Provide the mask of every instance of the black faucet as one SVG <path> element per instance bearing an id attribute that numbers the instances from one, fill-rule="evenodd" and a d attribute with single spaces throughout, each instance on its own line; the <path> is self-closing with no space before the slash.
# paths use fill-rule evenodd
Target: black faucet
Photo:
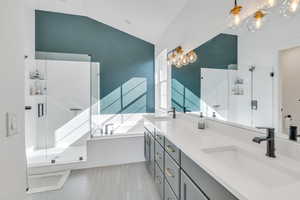
<path id="1" fill-rule="evenodd" d="M 191 110 L 187 110 L 189 109 L 187 107 L 183 107 L 183 111 L 184 113 L 191 112 Z"/>
<path id="2" fill-rule="evenodd" d="M 253 138 L 253 142 L 260 144 L 261 142 L 266 141 L 267 141 L 267 151 L 266 156 L 273 158 L 275 158 L 275 130 L 274 128 L 262 127 L 255 127 L 258 129 L 266 129 L 267 131 L 267 137 L 257 137 Z"/>
<path id="3" fill-rule="evenodd" d="M 174 107 L 173 106 L 171 111 L 169 111 L 167 112 L 170 113 L 172 112 L 173 115 L 172 116 L 174 120 L 176 117 L 176 108 Z"/>

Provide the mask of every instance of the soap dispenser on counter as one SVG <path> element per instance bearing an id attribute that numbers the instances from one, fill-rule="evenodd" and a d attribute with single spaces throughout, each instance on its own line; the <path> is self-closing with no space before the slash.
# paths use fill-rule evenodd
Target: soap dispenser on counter
<path id="1" fill-rule="evenodd" d="M 200 114 L 200 118 L 198 122 L 198 129 L 205 129 L 206 124 L 205 123 L 205 119 L 202 112 Z"/>

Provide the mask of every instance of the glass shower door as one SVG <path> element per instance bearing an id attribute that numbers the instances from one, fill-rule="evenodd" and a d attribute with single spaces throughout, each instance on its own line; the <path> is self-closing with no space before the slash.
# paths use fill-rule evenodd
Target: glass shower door
<path id="1" fill-rule="evenodd" d="M 274 112 L 273 114 L 274 108 L 274 78 L 273 67 L 267 66 L 257 66 L 252 73 L 252 91 L 251 100 L 252 104 L 251 108 L 252 112 L 252 126 L 257 127 L 273 127 L 274 125 L 273 120 L 274 122 Z"/>
<path id="2" fill-rule="evenodd" d="M 91 124 L 90 123 L 91 128 L 91 132 L 90 136 L 92 137 L 96 135 L 101 135 L 101 124 L 100 105 L 100 64 L 98 63 L 91 63 L 91 108 L 90 112 Z"/>
<path id="3" fill-rule="evenodd" d="M 90 56 L 84 55 L 68 54 L 46 53 L 37 53 L 37 59 L 27 67 L 28 71 L 28 79 L 26 79 L 26 100 L 27 108 L 32 110 L 26 110 L 26 148 L 28 163 L 28 167 L 45 166 L 55 164 L 63 164 L 73 162 L 78 162 L 86 160 L 87 154 L 87 146 L 86 148 L 87 139 L 90 135 L 91 122 L 90 118 L 91 95 L 91 60 Z"/>
<path id="4" fill-rule="evenodd" d="M 90 72 L 91 63 L 89 62 L 68 61 L 62 60 L 47 60 L 47 110 L 46 118 L 47 124 L 47 142 L 48 140 L 47 156 L 51 163 L 64 163 L 82 161 L 86 159 L 86 142 L 90 132 L 90 81 L 91 83 Z"/>
<path id="5" fill-rule="evenodd" d="M 221 120 L 228 120 L 229 98 L 229 84 L 228 82 L 229 70 L 220 69 L 202 68 L 201 71 L 201 98 L 200 102 L 201 110 L 205 116 L 210 117 L 214 117 Z"/>
<path id="6" fill-rule="evenodd" d="M 47 132 L 46 107 L 46 83 L 47 79 L 46 74 L 46 61 L 42 60 L 31 60 L 27 59 L 25 62 L 25 120 L 25 128 L 26 150 L 27 158 L 29 167 L 43 164 L 47 162 L 47 149 L 49 145 L 48 142 Z"/>

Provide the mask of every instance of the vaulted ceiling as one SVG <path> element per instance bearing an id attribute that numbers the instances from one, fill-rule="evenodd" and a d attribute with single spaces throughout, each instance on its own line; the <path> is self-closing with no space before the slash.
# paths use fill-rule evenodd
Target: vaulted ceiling
<path id="1" fill-rule="evenodd" d="M 201 44 L 226 29 L 227 20 L 229 12 L 233 5 L 233 0 L 33 0 L 37 9 L 73 14 L 84 15 L 123 31 L 149 42 L 157 45 L 159 49 L 168 48 L 172 48 L 178 44 L 181 44 L 187 48 L 194 48 L 196 44 Z M 252 12 L 259 4 L 266 2 L 266 0 L 241 0 L 240 3 L 245 6 L 244 13 L 245 16 Z"/>

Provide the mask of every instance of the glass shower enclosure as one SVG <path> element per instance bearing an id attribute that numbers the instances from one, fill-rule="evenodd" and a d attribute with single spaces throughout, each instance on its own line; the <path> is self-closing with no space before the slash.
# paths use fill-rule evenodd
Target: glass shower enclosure
<path id="1" fill-rule="evenodd" d="M 90 117 L 95 99 L 98 99 L 99 91 L 92 89 L 93 82 L 99 82 L 99 73 L 100 64 L 91 62 L 91 58 L 89 55 L 73 54 L 36 52 L 36 60 L 26 63 L 26 79 L 25 83 L 26 87 L 25 95 L 26 101 L 25 113 L 26 123 L 26 148 L 28 167 L 35 167 L 86 161 L 87 157 L 87 139 L 90 137 L 91 123 Z"/>
<path id="2" fill-rule="evenodd" d="M 200 109 L 205 116 L 212 117 L 221 120 L 242 124 L 247 126 L 256 127 L 262 126 L 267 127 L 272 127 L 274 120 L 273 114 L 274 98 L 274 78 L 273 67 L 263 66 L 239 66 L 235 69 L 226 69 L 204 68 L 201 69 L 201 92 Z"/>

